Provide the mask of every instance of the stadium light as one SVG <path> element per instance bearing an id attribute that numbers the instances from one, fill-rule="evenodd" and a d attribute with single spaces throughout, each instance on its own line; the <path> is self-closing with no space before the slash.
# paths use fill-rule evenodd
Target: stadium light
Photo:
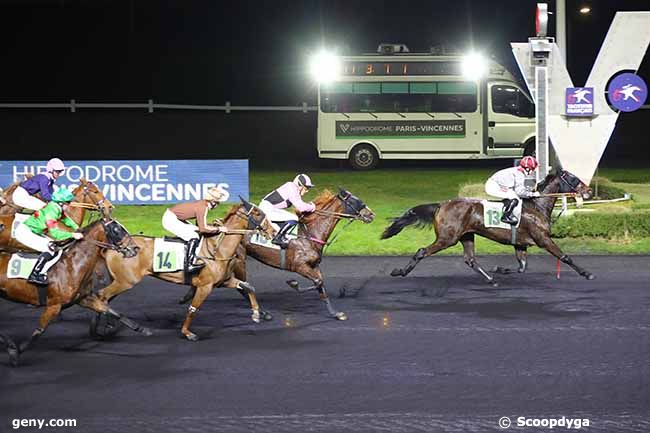
<path id="1" fill-rule="evenodd" d="M 341 66 L 339 58 L 334 54 L 326 51 L 322 51 L 312 56 L 310 60 L 310 71 L 315 80 L 320 83 L 329 83 L 337 80 L 340 74 L 340 70 Z"/>
<path id="2" fill-rule="evenodd" d="M 582 7 L 581 7 L 579 11 L 581 14 L 586 15 L 590 13 L 591 12 L 591 8 L 587 5 L 586 5 Z"/>
<path id="3" fill-rule="evenodd" d="M 483 56 L 479 53 L 471 53 L 464 57 L 462 64 L 462 73 L 465 78 L 471 80 L 477 80 L 483 78 L 487 73 L 487 62 Z"/>

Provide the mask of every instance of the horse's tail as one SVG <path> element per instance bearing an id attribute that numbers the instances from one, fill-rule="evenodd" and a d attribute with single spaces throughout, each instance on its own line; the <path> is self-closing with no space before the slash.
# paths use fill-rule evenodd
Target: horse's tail
<path id="1" fill-rule="evenodd" d="M 415 224 L 419 227 L 430 226 L 433 224 L 433 219 L 441 204 L 435 203 L 430 204 L 425 204 L 414 207 L 405 212 L 402 216 L 392 219 L 392 224 L 385 229 L 381 236 L 381 239 L 386 239 L 394 236 L 402 231 L 406 227 Z"/>

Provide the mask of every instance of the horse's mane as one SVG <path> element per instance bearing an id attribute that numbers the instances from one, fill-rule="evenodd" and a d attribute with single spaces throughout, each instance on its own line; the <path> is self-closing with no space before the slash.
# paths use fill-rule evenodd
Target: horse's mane
<path id="1" fill-rule="evenodd" d="M 313 201 L 316 209 L 321 209 L 330 202 L 337 196 L 329 190 L 325 189 L 320 195 L 316 197 Z M 315 213 L 308 213 L 306 214 L 302 214 L 301 219 L 305 221 L 309 221 L 312 218 L 316 217 L 318 215 Z"/>
<path id="2" fill-rule="evenodd" d="M 103 220 L 99 219 L 97 220 L 92 222 L 85 226 L 86 227 L 81 228 L 81 233 L 83 233 L 85 235 L 97 225 L 103 222 L 101 221 Z"/>
<path id="3" fill-rule="evenodd" d="M 558 174 L 554 173 L 549 173 L 537 186 L 537 191 L 542 191 L 547 187 L 550 182 L 558 176 Z"/>
<path id="4" fill-rule="evenodd" d="M 224 221 L 224 222 L 234 215 L 241 206 L 241 204 L 236 204 L 229 209 L 227 213 L 223 218 L 222 221 Z"/>

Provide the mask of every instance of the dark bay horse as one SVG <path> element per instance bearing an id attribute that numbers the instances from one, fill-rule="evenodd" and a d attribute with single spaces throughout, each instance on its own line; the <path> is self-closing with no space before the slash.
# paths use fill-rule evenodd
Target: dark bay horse
<path id="1" fill-rule="evenodd" d="M 391 272 L 391 276 L 405 276 L 413 270 L 419 261 L 453 245 L 460 241 L 464 249 L 464 258 L 467 265 L 481 275 L 490 283 L 494 284 L 494 279 L 480 266 L 475 257 L 474 235 L 477 234 L 503 244 L 511 244 L 511 230 L 499 228 L 486 228 L 483 221 L 483 205 L 479 199 L 459 198 L 440 203 L 424 204 L 410 209 L 401 216 L 394 219 L 392 224 L 386 228 L 380 239 L 387 239 L 397 234 L 405 227 L 413 224 L 424 225 L 433 225 L 437 238 L 434 243 L 424 248 L 420 248 L 405 267 L 395 269 Z M 569 256 L 563 253 L 551 238 L 551 214 L 559 193 L 576 193 L 587 199 L 593 195 L 591 189 L 572 174 L 566 171 L 561 171 L 557 174 L 551 174 L 537 186 L 542 195 L 538 198 L 524 200 L 520 223 L 516 233 L 516 242 L 514 246 L 520 266 L 519 272 L 524 272 L 527 264 L 527 247 L 535 245 L 545 249 L 587 279 L 592 280 L 594 276 L 573 262 Z"/>
<path id="2" fill-rule="evenodd" d="M 63 309 L 76 304 L 99 313 L 107 313 L 127 326 L 136 331 L 148 334 L 148 330 L 110 308 L 107 303 L 100 300 L 92 291 L 94 272 L 99 261 L 103 260 L 102 252 L 106 247 L 122 251 L 124 239 L 128 237 L 128 232 L 117 221 L 104 218 L 91 224 L 83 229 L 84 238 L 73 242 L 67 248 L 59 262 L 54 265 L 48 273 L 49 285 L 37 287 L 23 279 L 7 279 L 7 268 L 11 255 L 6 253 L 0 253 L 0 297 L 15 302 L 45 307 L 39 321 L 39 325 L 28 340 L 18 345 L 7 336 L 0 334 L 0 341 L 7 346 L 11 365 L 17 365 L 19 356 L 44 333 L 48 325 Z"/>
<path id="3" fill-rule="evenodd" d="M 197 311 L 214 288 L 222 286 L 239 289 L 247 293 L 253 312 L 252 319 L 258 323 L 260 319 L 260 310 L 256 299 L 254 287 L 243 280 L 237 278 L 233 272 L 236 251 L 245 233 L 252 231 L 260 231 L 268 237 L 273 237 L 273 228 L 262 211 L 257 207 L 245 201 L 242 205 L 233 206 L 223 220 L 230 234 L 223 236 L 209 236 L 204 238 L 199 255 L 206 265 L 192 276 L 190 284 L 194 289 L 192 302 L 181 330 L 182 334 L 190 341 L 197 341 L 198 337 L 188 329 Z M 148 275 L 167 281 L 182 285 L 187 285 L 184 271 L 153 273 L 154 245 L 155 238 L 143 236 L 133 236 L 132 239 L 139 248 L 137 257 L 127 258 L 113 251 L 106 251 L 106 264 L 113 282 L 98 292 L 99 299 L 106 303 L 121 293 L 130 289 Z"/>
<path id="4" fill-rule="evenodd" d="M 322 259 L 323 250 L 336 226 L 343 218 L 352 221 L 359 220 L 367 224 L 374 220 L 376 214 L 359 199 L 346 190 L 341 189 L 337 195 L 325 190 L 314 201 L 316 208 L 314 212 L 300 215 L 297 239 L 290 240 L 288 248 L 284 252 L 251 243 L 248 237 L 244 238 L 243 245 L 238 254 L 239 261 L 235 271 L 238 278 L 246 280 L 245 258 L 247 254 L 259 261 L 273 267 L 297 273 L 312 281 L 313 285 L 305 288 L 300 288 L 298 282 L 294 280 L 287 281 L 290 287 L 300 292 L 312 290 L 317 290 L 321 299 L 325 304 L 330 315 L 339 320 L 347 320 L 345 313 L 336 311 L 333 307 L 325 288 L 323 276 L 319 266 Z"/>
<path id="5" fill-rule="evenodd" d="M 113 205 L 109 200 L 105 198 L 101 190 L 94 183 L 81 179 L 79 185 L 72 192 L 75 198 L 72 202 L 67 215 L 80 226 L 82 226 L 86 213 L 86 209 L 94 209 L 101 210 L 105 215 L 110 216 L 113 209 Z M 19 209 L 13 205 L 5 205 L 0 210 L 0 226 L 4 228 L 0 232 L 0 250 L 8 251 L 31 250 L 11 237 L 11 228 L 14 220 L 14 216 Z M 70 232 L 71 229 L 60 223 L 59 227 Z"/>

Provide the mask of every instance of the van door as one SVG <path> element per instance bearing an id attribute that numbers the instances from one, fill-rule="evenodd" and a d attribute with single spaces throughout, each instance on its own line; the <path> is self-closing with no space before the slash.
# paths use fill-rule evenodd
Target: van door
<path id="1" fill-rule="evenodd" d="M 490 82 L 488 90 L 489 98 L 488 133 L 489 137 L 488 150 L 488 155 L 495 156 L 511 156 L 516 157 L 522 155 L 524 143 L 535 134 L 535 107 L 529 97 L 518 87 L 511 83 Z"/>

